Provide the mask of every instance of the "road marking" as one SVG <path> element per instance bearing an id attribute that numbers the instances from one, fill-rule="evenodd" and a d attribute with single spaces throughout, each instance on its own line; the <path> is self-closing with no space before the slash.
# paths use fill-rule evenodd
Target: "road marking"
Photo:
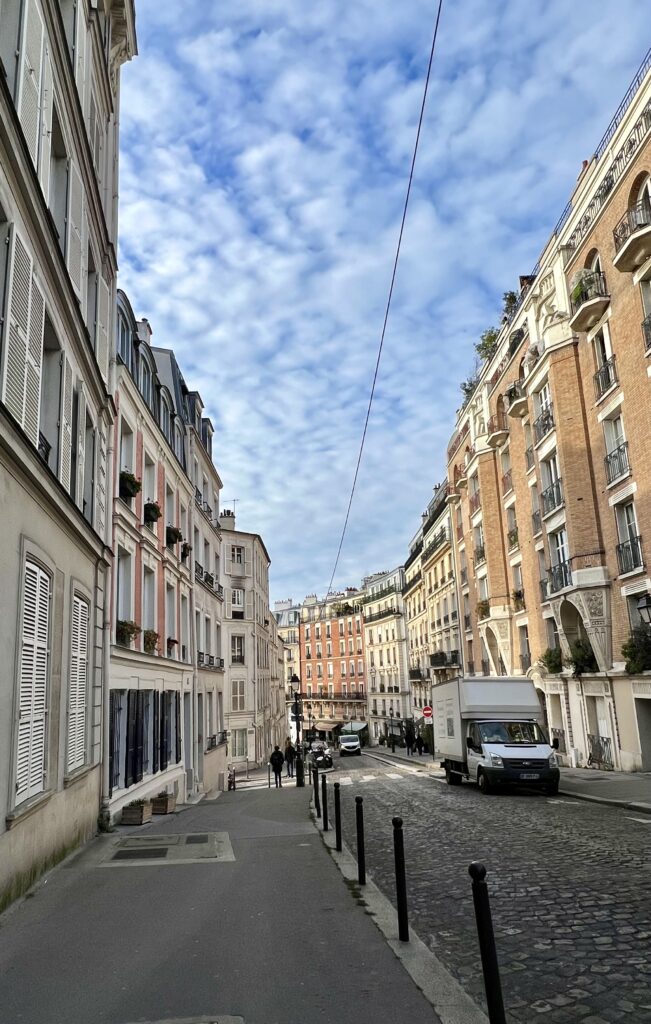
<path id="1" fill-rule="evenodd" d="M 642 818 L 634 817 L 626 815 L 625 817 L 629 820 L 631 820 L 647 825 L 651 825 L 651 818 Z"/>
<path id="2" fill-rule="evenodd" d="M 393 773 L 389 772 L 390 773 L 385 773 L 386 777 L 391 779 L 398 780 L 402 780 L 406 777 L 397 773 Z"/>
<path id="3" fill-rule="evenodd" d="M 361 781 L 365 782 L 372 781 L 378 776 L 370 775 L 365 775 L 361 777 Z"/>
<path id="4" fill-rule="evenodd" d="M 345 786 L 352 785 L 352 778 L 350 777 L 343 777 L 339 779 L 340 784 Z"/>

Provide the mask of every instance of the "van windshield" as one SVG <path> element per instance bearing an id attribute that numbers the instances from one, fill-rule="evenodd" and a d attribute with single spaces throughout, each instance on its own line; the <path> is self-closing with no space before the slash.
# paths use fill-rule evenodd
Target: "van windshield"
<path id="1" fill-rule="evenodd" d="M 478 724 L 482 741 L 488 743 L 517 744 L 538 744 L 547 742 L 546 736 L 536 722 L 517 721 L 515 722 L 483 722 Z"/>

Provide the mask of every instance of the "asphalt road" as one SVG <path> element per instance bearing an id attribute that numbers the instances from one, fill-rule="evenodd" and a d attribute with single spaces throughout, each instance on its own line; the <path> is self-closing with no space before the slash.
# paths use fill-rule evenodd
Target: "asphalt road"
<path id="1" fill-rule="evenodd" d="M 364 796 L 366 871 L 393 902 L 394 892 L 391 816 L 400 815 L 404 822 L 410 924 L 476 1000 L 485 1006 L 468 867 L 476 859 L 486 864 L 507 1020 L 523 1024 L 538 1020 L 558 1024 L 651 1023 L 651 876 L 648 851 L 651 838 L 651 816 L 562 797 L 552 799 L 538 793 L 513 792 L 484 796 L 473 786 L 449 787 L 437 780 L 364 756 L 337 759 L 328 783 L 340 781 L 345 842 L 355 851 L 354 796 Z"/>

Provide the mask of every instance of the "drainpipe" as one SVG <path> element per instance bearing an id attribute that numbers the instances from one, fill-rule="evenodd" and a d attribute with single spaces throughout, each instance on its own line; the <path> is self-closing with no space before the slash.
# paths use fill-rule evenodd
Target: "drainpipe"
<path id="1" fill-rule="evenodd" d="M 188 527 L 192 540 L 192 550 L 189 557 L 190 579 L 190 625 L 188 638 L 191 652 L 192 668 L 192 723 L 191 730 L 192 734 L 186 741 L 191 743 L 193 776 L 195 792 L 198 788 L 199 770 L 199 759 L 200 755 L 198 737 L 203 726 L 203 722 L 199 722 L 197 713 L 198 707 L 199 678 L 198 669 L 195 603 L 195 585 L 194 566 L 196 555 L 194 548 L 194 520 L 196 507 L 193 483 L 188 472 L 186 475 L 190 482 L 191 493 L 188 511 Z M 194 439 L 191 427 L 188 431 L 189 443 L 189 464 L 192 465 L 192 457 L 194 453 Z M 205 722 L 205 706 L 202 710 Z"/>
<path id="2" fill-rule="evenodd" d="M 105 546 L 108 550 L 104 607 L 103 638 L 102 720 L 102 748 L 101 752 L 102 774 L 102 796 L 100 812 L 100 821 L 106 826 L 110 825 L 110 771 L 109 767 L 110 737 L 110 660 L 113 598 L 113 512 L 114 488 L 115 426 L 114 422 L 109 428 L 107 444 L 106 471 L 106 518 L 105 531 L 108 531 L 108 545 L 105 539 Z M 111 355 L 109 370 L 109 394 L 116 395 L 116 367 L 115 354 Z"/>

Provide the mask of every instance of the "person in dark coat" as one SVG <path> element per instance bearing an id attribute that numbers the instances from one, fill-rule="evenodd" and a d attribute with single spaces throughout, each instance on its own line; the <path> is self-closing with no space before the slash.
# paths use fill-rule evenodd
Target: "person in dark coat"
<path id="1" fill-rule="evenodd" d="M 416 740 L 416 746 L 419 756 L 422 755 L 424 744 L 423 738 L 419 734 Z"/>
<path id="2" fill-rule="evenodd" d="M 283 754 L 278 745 L 276 745 L 270 757 L 270 763 L 273 768 L 276 788 L 282 788 L 282 769 L 285 759 Z"/>
<path id="3" fill-rule="evenodd" d="M 414 735 L 412 731 L 407 731 L 405 735 L 405 740 L 407 753 L 408 757 L 413 755 L 414 747 Z"/>
<path id="4" fill-rule="evenodd" d="M 290 739 L 288 737 L 285 747 L 284 755 L 286 767 L 286 777 L 289 778 L 293 777 L 294 773 L 294 764 L 296 753 L 296 751 Z"/>

